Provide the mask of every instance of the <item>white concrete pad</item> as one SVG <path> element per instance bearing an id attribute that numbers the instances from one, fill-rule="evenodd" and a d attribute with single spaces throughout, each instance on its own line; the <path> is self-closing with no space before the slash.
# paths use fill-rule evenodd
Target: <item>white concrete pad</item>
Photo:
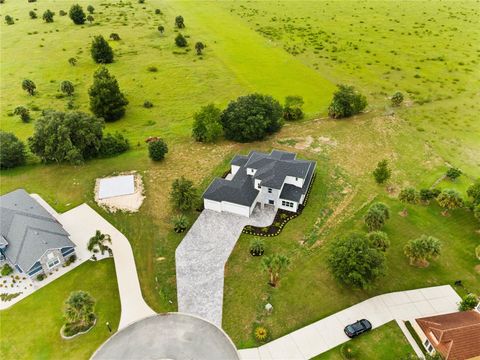
<path id="1" fill-rule="evenodd" d="M 290 334 L 297 345 L 305 359 L 309 359 L 327 350 L 329 347 L 325 340 L 323 338 L 316 330 L 314 326 L 310 325 L 300 329 Z"/>
<path id="2" fill-rule="evenodd" d="M 421 291 L 415 290 L 409 290 L 403 292 L 407 295 L 411 302 L 418 302 L 426 300 Z"/>
<path id="3" fill-rule="evenodd" d="M 458 311 L 458 306 L 455 301 L 452 303 L 451 299 L 447 298 L 436 298 L 438 299 L 433 299 L 429 301 L 432 306 L 437 314 L 445 313 L 454 312 Z"/>
<path id="4" fill-rule="evenodd" d="M 265 345 L 258 348 L 259 352 L 259 354 L 262 360 L 273 360 L 273 358 L 270 353 L 267 347 Z"/>
<path id="5" fill-rule="evenodd" d="M 273 360 L 281 360 L 285 359 L 294 360 L 303 360 L 304 357 L 297 346 L 293 339 L 290 335 L 287 335 L 263 346 L 267 347 L 270 354 Z"/>
<path id="6" fill-rule="evenodd" d="M 239 350 L 238 352 L 241 360 L 261 360 L 260 354 L 258 348 L 249 348 L 251 349 L 247 349 Z"/>
<path id="7" fill-rule="evenodd" d="M 418 317 L 421 315 L 420 313 L 412 303 L 408 303 L 410 304 L 404 304 L 393 306 L 390 307 L 390 310 L 393 316 L 393 318 L 403 320 L 407 320 L 413 317 L 413 318 Z"/>
<path id="8" fill-rule="evenodd" d="M 134 179 L 134 175 L 122 175 L 124 176 L 119 176 L 100 179 L 99 182 L 99 199 L 103 199 L 120 196 L 133 194 L 135 192 Z"/>
<path id="9" fill-rule="evenodd" d="M 435 314 L 435 310 L 433 306 L 431 305 L 429 301 L 425 300 L 423 301 L 421 301 L 413 303 L 417 310 L 420 314 L 421 317 L 428 316 Z"/>

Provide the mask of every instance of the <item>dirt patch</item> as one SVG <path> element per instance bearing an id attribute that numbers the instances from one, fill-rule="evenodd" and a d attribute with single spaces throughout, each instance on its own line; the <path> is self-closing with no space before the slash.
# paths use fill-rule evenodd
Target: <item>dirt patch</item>
<path id="1" fill-rule="evenodd" d="M 312 136 L 308 135 L 308 136 L 295 144 L 294 148 L 300 150 L 304 150 L 310 147 L 312 144 L 314 140 Z"/>
<path id="2" fill-rule="evenodd" d="M 474 268 L 476 272 L 480 274 L 480 264 L 479 264 L 474 267 Z"/>
<path id="3" fill-rule="evenodd" d="M 139 174 L 134 171 L 133 172 L 123 173 L 117 175 L 134 175 L 135 187 L 134 185 L 135 192 L 132 194 L 113 197 L 102 199 L 98 199 L 100 179 L 96 179 L 95 188 L 95 201 L 102 207 L 108 211 L 113 212 L 119 211 L 132 212 L 137 212 L 140 208 L 142 204 L 145 197 L 144 194 L 144 188 L 142 178 Z"/>

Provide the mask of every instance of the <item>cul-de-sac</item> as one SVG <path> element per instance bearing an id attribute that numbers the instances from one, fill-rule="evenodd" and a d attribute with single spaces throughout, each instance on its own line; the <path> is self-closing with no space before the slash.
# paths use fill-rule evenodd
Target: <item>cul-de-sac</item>
<path id="1" fill-rule="evenodd" d="M 90 360 L 473 360 L 480 359 L 480 8 L 477 0 L 389 1 L 359 0 L 0 0 L 0 358 L 7 360 L 55 359 Z"/>

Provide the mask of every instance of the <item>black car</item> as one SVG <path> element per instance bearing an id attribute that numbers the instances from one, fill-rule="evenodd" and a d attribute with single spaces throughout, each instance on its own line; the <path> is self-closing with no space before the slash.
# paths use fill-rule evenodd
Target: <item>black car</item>
<path id="1" fill-rule="evenodd" d="M 350 338 L 353 338 L 363 333 L 372 329 L 372 325 L 371 324 L 368 320 L 364 319 L 363 319 L 351 324 L 346 326 L 344 329 L 345 334 Z"/>

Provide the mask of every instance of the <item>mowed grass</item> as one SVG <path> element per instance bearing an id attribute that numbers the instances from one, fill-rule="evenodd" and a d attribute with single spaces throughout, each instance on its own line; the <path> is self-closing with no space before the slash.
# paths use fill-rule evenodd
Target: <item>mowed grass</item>
<path id="1" fill-rule="evenodd" d="M 89 262 L 85 263 L 24 299 L 10 308 L 0 312 L 1 329 L 0 352 L 2 359 L 88 359 L 93 353 L 111 334 L 105 324 L 108 320 L 114 333 L 118 327 L 120 316 L 120 302 L 118 294 L 115 269 L 113 259 L 108 259 L 97 262 Z M 96 300 L 95 313 L 97 317 L 97 323 L 94 328 L 87 333 L 70 340 L 63 340 L 60 335 L 60 329 L 64 323 L 63 315 L 64 303 L 70 293 L 78 290 L 88 291 Z"/>
<path id="2" fill-rule="evenodd" d="M 407 359 L 411 356 L 415 356 L 413 350 L 394 320 L 384 325 L 347 342 L 332 349 L 327 352 L 317 356 L 311 360 L 341 360 L 346 358 L 344 354 L 349 353 L 352 359 L 360 360 L 379 359 L 391 360 L 402 359 Z"/>

